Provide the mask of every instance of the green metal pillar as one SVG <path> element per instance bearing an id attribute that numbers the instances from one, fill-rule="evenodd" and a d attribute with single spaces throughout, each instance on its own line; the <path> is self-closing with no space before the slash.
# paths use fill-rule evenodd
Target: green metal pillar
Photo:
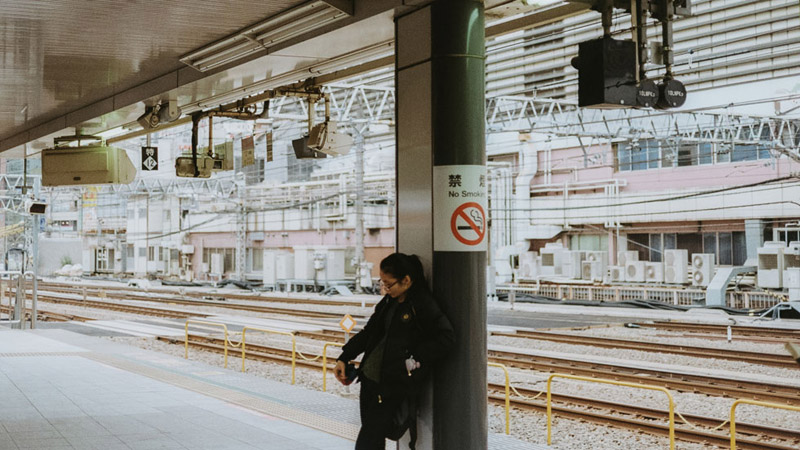
<path id="1" fill-rule="evenodd" d="M 487 366 L 486 277 L 487 212 L 485 179 L 486 165 L 484 133 L 485 83 L 484 2 L 471 0 L 437 0 L 413 12 L 397 17 L 396 38 L 397 122 L 397 200 L 398 204 L 397 243 L 399 252 L 419 254 L 430 273 L 433 291 L 441 307 L 453 324 L 457 340 L 456 347 L 435 372 L 432 386 L 420 412 L 420 450 L 482 450 L 488 448 L 486 378 Z"/>

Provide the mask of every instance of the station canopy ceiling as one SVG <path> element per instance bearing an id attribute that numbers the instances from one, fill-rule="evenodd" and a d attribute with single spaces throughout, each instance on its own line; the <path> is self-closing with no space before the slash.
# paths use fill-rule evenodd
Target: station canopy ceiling
<path id="1" fill-rule="evenodd" d="M 0 150 L 4 157 L 32 156 L 53 145 L 53 138 L 76 133 L 91 134 L 134 125 L 147 106 L 175 99 L 184 113 L 210 108 L 261 91 L 325 74 L 352 71 L 352 65 L 392 64 L 394 12 L 404 4 L 423 3 L 398 0 L 288 0 L 201 2 L 190 0 L 125 2 L 110 0 L 53 0 L 45 2 L 0 0 Z M 511 16 L 535 8 L 517 0 L 487 0 L 487 20 Z"/>

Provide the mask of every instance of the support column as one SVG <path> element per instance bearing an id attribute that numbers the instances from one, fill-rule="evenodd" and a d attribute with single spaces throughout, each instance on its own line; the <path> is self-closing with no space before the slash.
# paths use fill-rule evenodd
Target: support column
<path id="1" fill-rule="evenodd" d="M 396 17 L 397 152 L 397 251 L 419 255 L 427 269 L 436 298 L 455 328 L 456 347 L 437 369 L 420 409 L 418 448 L 422 450 L 484 450 L 488 447 L 486 385 L 487 360 L 486 331 L 486 211 L 484 119 L 485 96 L 484 75 L 484 4 L 478 0 L 437 0 L 416 11 Z"/>

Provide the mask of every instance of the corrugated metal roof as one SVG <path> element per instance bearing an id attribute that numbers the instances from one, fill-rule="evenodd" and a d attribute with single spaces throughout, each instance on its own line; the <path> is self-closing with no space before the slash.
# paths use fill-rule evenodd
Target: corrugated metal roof
<path id="1" fill-rule="evenodd" d="M 271 0 L 258 2 L 234 0 L 215 1 L 177 0 L 164 1 L 74 0 L 24 1 L 0 0 L 0 136 L 9 136 L 31 125 L 38 124 L 185 66 L 178 60 L 182 55 L 234 33 L 244 27 L 299 4 L 303 0 Z"/>

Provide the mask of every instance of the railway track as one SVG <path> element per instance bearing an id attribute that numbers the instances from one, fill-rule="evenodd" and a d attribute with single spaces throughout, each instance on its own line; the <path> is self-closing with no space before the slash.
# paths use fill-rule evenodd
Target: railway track
<path id="1" fill-rule="evenodd" d="M 736 351 L 721 349 L 673 344 L 648 342 L 631 340 L 600 337 L 580 336 L 561 333 L 520 330 L 515 333 L 493 332 L 494 336 L 514 337 L 541 340 L 578 345 L 586 345 L 599 347 L 674 354 L 702 358 L 710 358 L 730 360 L 770 366 L 794 369 L 800 369 L 795 360 L 788 355 L 756 352 Z"/>
<path id="2" fill-rule="evenodd" d="M 552 394 L 555 416 L 600 423 L 604 425 L 635 430 L 655 435 L 668 436 L 667 412 L 665 411 L 595 399 L 590 399 L 560 394 Z M 737 438 L 737 446 L 743 449 L 766 450 L 795 450 L 800 440 L 800 432 L 753 424 L 737 422 L 737 431 L 742 434 Z M 688 414 L 682 414 L 692 424 L 705 427 L 705 429 L 696 429 L 676 426 L 676 439 L 691 442 L 701 442 L 725 447 L 729 446 L 729 435 L 711 430 L 722 423 L 720 419 Z M 248 344 L 247 359 L 287 364 L 291 364 L 291 350 L 252 344 Z M 526 397 L 538 397 L 539 401 L 512 397 L 510 401 L 513 407 L 526 410 L 544 411 L 547 407 L 543 399 L 544 393 L 533 389 L 517 388 L 518 392 Z M 189 335 L 189 346 L 221 354 L 224 350 L 223 340 L 207 336 Z M 492 403 L 503 404 L 506 397 L 498 393 L 503 391 L 504 385 L 490 383 L 488 398 Z M 298 357 L 296 365 L 321 370 L 321 361 L 308 361 Z M 184 340 L 171 337 L 158 337 L 159 340 L 184 346 Z M 564 405 L 571 405 L 594 409 L 590 411 L 582 411 Z M 771 442 L 766 439 L 782 439 L 784 442 Z M 331 369 L 336 362 L 332 361 L 328 364 Z M 676 417 L 676 423 L 680 424 L 681 419 Z"/>
<path id="3" fill-rule="evenodd" d="M 37 310 L 37 316 L 38 320 L 42 321 L 55 322 L 67 322 L 71 321 L 86 322 L 91 321 L 97 319 L 83 316 L 68 314 L 58 313 L 47 311 L 41 310 Z M 25 314 L 31 314 L 32 310 L 27 309 Z"/>
<path id="4" fill-rule="evenodd" d="M 794 405 L 800 404 L 800 387 L 745 380 L 730 380 L 695 374 L 679 373 L 640 367 L 629 367 L 598 362 L 569 360 L 567 359 L 500 351 L 489 349 L 489 361 L 505 364 L 507 366 L 549 373 L 562 373 L 661 386 L 671 390 L 732 398 L 745 398 Z M 252 348 L 254 352 L 263 352 L 268 355 L 279 354 L 286 359 L 290 357 L 290 351 L 261 346 L 252 346 L 248 343 L 248 349 Z M 191 336 L 190 343 L 200 340 L 221 350 L 224 343 L 222 339 L 205 336 Z M 169 342 L 183 344 L 183 339 L 169 338 L 158 338 Z"/>
<path id="5" fill-rule="evenodd" d="M 669 433 L 666 411 L 621 404 L 599 400 L 552 394 L 553 402 L 551 406 L 554 417 L 585 421 L 613 427 L 634 430 L 648 434 L 667 437 Z M 746 423 L 737 422 L 737 448 L 755 450 L 796 450 L 800 440 L 800 432 Z M 683 441 L 710 444 L 729 449 L 730 444 L 729 427 L 723 427 L 728 433 L 712 430 L 725 420 L 694 415 L 682 414 L 693 426 L 702 425 L 703 429 L 687 426 L 676 414 L 675 439 Z M 546 402 L 511 398 L 510 403 L 515 408 L 546 412 Z M 495 404 L 504 404 L 506 398 L 500 393 L 504 389 L 504 385 L 490 384 L 489 401 Z M 527 396 L 541 394 L 540 398 L 545 395 L 539 391 L 516 388 L 520 393 Z M 559 427 L 554 426 L 554 441 L 558 443 Z M 595 409 L 591 410 L 577 409 L 566 405 L 571 405 Z"/>
<path id="6" fill-rule="evenodd" d="M 186 319 L 192 317 L 207 317 L 208 314 L 186 312 L 169 309 L 157 308 L 123 304 L 118 303 L 101 301 L 72 299 L 44 294 L 40 291 L 38 295 L 38 301 L 45 303 L 52 303 L 114 311 L 142 315 L 182 319 Z"/>
<path id="7" fill-rule="evenodd" d="M 628 366 L 596 361 L 570 359 L 489 349 L 489 360 L 513 367 L 549 373 L 562 373 L 660 386 L 677 391 L 735 398 L 744 398 L 793 405 L 800 405 L 800 387 L 756 381 L 716 378 L 709 376 L 687 373 L 679 373 L 638 366 Z"/>
<path id="8" fill-rule="evenodd" d="M 716 334 L 726 335 L 728 326 L 724 325 L 704 324 L 684 322 L 673 322 L 658 321 L 654 322 L 637 323 L 635 324 L 643 328 L 652 328 L 671 331 Z M 800 330 L 784 329 L 768 327 L 763 327 L 736 325 L 730 325 L 733 337 L 751 336 L 776 338 L 786 340 L 800 341 Z"/>
<path id="9" fill-rule="evenodd" d="M 231 292 L 219 293 L 206 293 L 187 290 L 181 293 L 167 289 L 150 288 L 147 292 L 182 298 L 191 297 L 202 300 L 208 297 L 214 297 L 226 300 L 239 300 L 296 304 L 309 304 L 327 306 L 344 306 L 361 307 L 361 301 L 334 299 L 329 300 L 325 299 L 280 297 L 264 296 L 256 294 L 239 294 Z M 39 282 L 39 289 L 82 295 L 84 288 L 88 294 L 96 294 L 103 290 L 108 296 L 130 298 L 145 299 L 149 297 L 134 289 L 126 287 L 105 286 L 99 287 L 78 287 L 70 284 L 47 282 Z M 377 301 L 367 302 L 367 306 L 373 306 Z"/>
<path id="10" fill-rule="evenodd" d="M 334 319 L 340 319 L 343 315 L 339 313 L 320 311 L 307 311 L 296 309 L 234 303 L 226 303 L 210 300 L 198 300 L 174 298 L 163 298 L 143 295 L 141 294 L 131 295 L 119 293 L 110 295 L 106 292 L 106 297 L 127 301 L 131 300 L 192 306 L 210 306 L 233 310 L 244 311 L 266 314 L 282 314 L 307 318 Z M 52 299 L 62 299 L 76 302 L 82 306 L 86 302 L 92 302 L 108 304 L 112 302 L 99 302 L 88 300 L 69 299 L 52 295 L 52 291 L 45 289 L 39 289 L 39 299 L 43 301 L 58 301 Z M 200 316 L 204 317 L 210 315 L 198 313 L 175 317 L 182 318 L 194 316 Z M 59 290 L 58 293 L 76 294 L 77 293 Z M 363 315 L 351 314 L 355 318 L 363 318 Z M 97 307 L 103 308 L 99 305 Z"/>

